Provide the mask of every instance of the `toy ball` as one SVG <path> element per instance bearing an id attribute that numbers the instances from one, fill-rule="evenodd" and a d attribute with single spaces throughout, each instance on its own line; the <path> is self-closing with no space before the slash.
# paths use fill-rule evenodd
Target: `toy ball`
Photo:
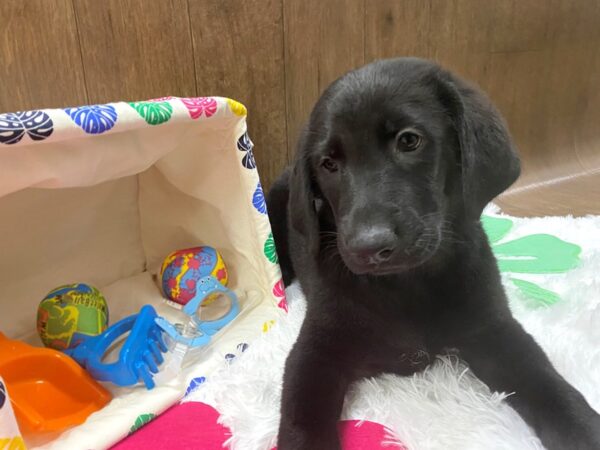
<path id="1" fill-rule="evenodd" d="M 57 350 L 62 350 L 75 347 L 88 337 L 99 335 L 106 330 L 108 323 L 108 306 L 105 299 L 98 289 L 89 285 L 81 283 L 62 286 L 50 291 L 39 305 L 37 315 L 37 331 L 44 345 Z"/>
<path id="2" fill-rule="evenodd" d="M 226 286 L 228 281 L 228 273 L 224 262 L 220 254 L 214 248 L 207 246 L 202 246 L 176 251 L 170 254 L 165 258 L 161 270 L 162 288 L 165 295 L 168 299 L 179 304 L 184 305 L 194 298 L 196 291 L 196 284 L 199 279 L 211 275 L 217 279 L 220 283 Z M 213 294 L 206 299 L 202 304 L 206 305 L 216 298 L 219 294 Z"/>

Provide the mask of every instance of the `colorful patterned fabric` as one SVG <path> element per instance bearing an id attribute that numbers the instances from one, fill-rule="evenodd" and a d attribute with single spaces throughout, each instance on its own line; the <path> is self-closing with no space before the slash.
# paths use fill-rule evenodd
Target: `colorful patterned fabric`
<path id="1" fill-rule="evenodd" d="M 33 140 L 41 140 L 45 139 L 51 135 L 53 131 L 53 123 L 48 114 L 42 111 L 28 111 L 24 112 L 8 113 L 0 115 L 0 144 L 5 144 L 9 145 L 18 143 L 26 134 Z"/>
<path id="2" fill-rule="evenodd" d="M 229 285 L 244 298 L 241 315 L 211 343 L 211 352 L 195 361 L 181 373 L 180 382 L 158 387 L 150 392 L 140 388 L 116 392 L 117 397 L 127 395 L 127 402 L 112 402 L 81 425 L 65 431 L 60 437 L 37 448 L 50 449 L 97 449 L 109 447 L 152 421 L 185 395 L 198 387 L 217 368 L 234 359 L 286 311 L 285 296 L 266 207 L 266 202 L 258 174 L 246 123 L 247 108 L 234 100 L 218 97 L 179 98 L 164 97 L 149 100 L 0 114 L 0 165 L 6 169 L 0 178 L 0 214 L 3 213 L 1 200 L 10 194 L 25 195 L 28 188 L 55 189 L 92 187 L 134 176 L 141 180 L 147 172 L 153 172 L 156 178 L 151 180 L 162 189 L 161 180 L 183 198 L 177 210 L 184 218 L 163 215 L 172 222 L 170 234 L 154 236 L 158 250 L 145 248 L 148 280 L 160 274 L 160 261 L 171 252 L 185 247 L 177 243 L 191 237 L 199 241 L 191 245 L 214 245 L 222 253 L 224 262 L 233 275 Z M 17 328 L 29 322 L 19 315 L 29 308 L 18 298 L 9 304 L 2 304 L 3 313 L 11 317 L 9 333 L 19 336 L 35 330 Z M 122 298 L 114 300 L 107 296 L 112 321 L 116 321 L 123 317 L 112 317 L 112 301 L 137 303 L 136 292 L 130 292 Z M 214 228 L 205 239 L 199 231 L 205 222 Z M 79 211 L 64 215 L 64 222 L 87 210 L 83 204 Z M 160 248 L 162 239 L 172 243 L 167 249 Z M 244 271 L 231 261 L 246 262 Z M 171 198 L 167 195 L 162 206 L 170 207 Z M 86 280 L 64 279 L 64 284 Z M 212 242 L 223 237 L 220 247 Z M 37 304 L 42 298 L 29 295 Z M 89 255 L 90 264 L 94 264 L 95 255 Z M 41 290 L 46 292 L 54 286 L 45 286 Z M 103 294 L 106 286 L 97 284 Z M 62 264 L 57 253 L 56 265 Z M 226 176 L 218 172 L 227 168 Z M 203 204 L 211 207 L 199 210 Z M 181 220 L 187 220 L 187 230 Z M 86 226 L 95 226 L 91 220 Z M 119 306 L 120 315 L 125 310 Z M 2 390 L 0 400 L 5 398 Z"/>
<path id="3" fill-rule="evenodd" d="M 26 449 L 23 439 L 20 434 L 19 428 L 17 424 L 10 400 L 9 394 L 3 379 L 0 375 L 0 449 L 15 450 L 26 450 Z"/>

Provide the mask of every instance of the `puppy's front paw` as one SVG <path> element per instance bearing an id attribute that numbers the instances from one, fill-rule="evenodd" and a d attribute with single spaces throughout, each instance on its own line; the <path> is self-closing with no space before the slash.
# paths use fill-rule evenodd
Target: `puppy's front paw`
<path id="1" fill-rule="evenodd" d="M 593 417 L 585 416 L 569 416 L 558 425 L 557 422 L 544 428 L 539 434 L 540 438 L 545 446 L 549 450 L 600 450 L 600 416 L 594 413 Z"/>
<path id="2" fill-rule="evenodd" d="M 578 449 L 585 450 L 600 450 L 600 415 L 596 414 L 589 422 L 587 425 L 588 430 L 583 437 L 583 441 Z"/>

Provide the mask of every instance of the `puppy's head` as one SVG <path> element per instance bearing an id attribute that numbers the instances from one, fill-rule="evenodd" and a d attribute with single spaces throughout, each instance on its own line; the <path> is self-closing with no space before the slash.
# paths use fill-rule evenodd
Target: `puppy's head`
<path id="1" fill-rule="evenodd" d="M 290 187 L 290 212 L 292 226 L 307 238 L 311 251 L 316 253 L 331 245 L 331 237 L 346 266 L 354 273 L 381 275 L 403 271 L 422 264 L 453 240 L 457 228 L 478 220 L 485 205 L 514 182 L 519 175 L 519 161 L 504 122 L 497 111 L 485 96 L 455 76 L 428 61 L 411 58 L 377 61 L 347 74 L 332 84 L 320 98 L 300 139 Z"/>

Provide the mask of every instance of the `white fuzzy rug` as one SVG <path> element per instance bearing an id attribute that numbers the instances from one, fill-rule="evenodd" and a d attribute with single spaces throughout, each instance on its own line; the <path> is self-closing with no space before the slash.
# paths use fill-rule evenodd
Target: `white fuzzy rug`
<path id="1" fill-rule="evenodd" d="M 411 377 L 383 376 L 356 383 L 346 397 L 342 418 L 369 420 L 383 424 L 389 431 L 388 443 L 393 447 L 395 442 L 402 442 L 409 450 L 430 449 L 515 449 L 522 450 L 543 448 L 540 442 L 512 408 L 503 401 L 505 394 L 492 393 L 456 360 L 438 360 L 425 372 Z M 535 233 L 550 234 L 581 247 L 578 267 L 560 274 L 518 274 L 518 278 L 532 282 L 559 295 L 561 299 L 551 306 L 535 308 L 510 280 L 506 272 L 503 276 L 514 314 L 545 350 L 559 372 L 583 393 L 593 407 L 600 412 L 600 217 L 574 218 L 511 219 L 514 223 L 511 230 L 499 243 Z M 305 311 L 304 297 L 295 284 L 287 290 L 290 313 L 260 339 L 252 343 L 248 349 L 186 397 L 184 401 L 202 401 L 215 407 L 221 414 L 220 422 L 230 428 L 233 434 L 228 443 L 235 450 L 271 449 L 276 443 L 283 364 L 290 348 L 297 336 Z M 494 215 L 494 209 L 488 209 L 486 213 Z"/>

